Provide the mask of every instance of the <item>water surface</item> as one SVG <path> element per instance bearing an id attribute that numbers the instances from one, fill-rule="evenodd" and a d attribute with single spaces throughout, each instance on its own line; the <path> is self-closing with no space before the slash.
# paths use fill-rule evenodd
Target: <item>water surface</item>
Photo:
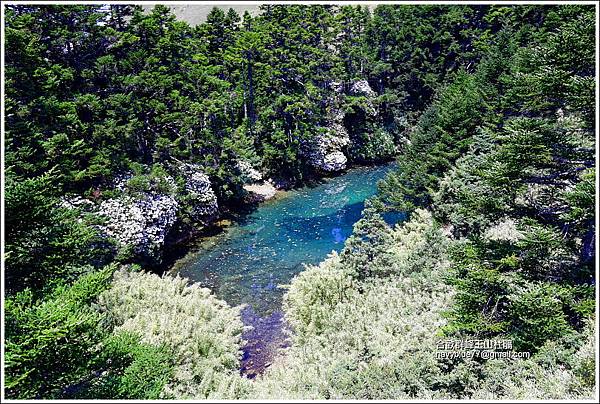
<path id="1" fill-rule="evenodd" d="M 268 366 L 275 350 L 286 344 L 281 305 L 284 290 L 280 286 L 288 284 L 293 277 L 304 269 L 305 265 L 320 263 L 332 250 L 341 251 L 347 237 L 351 236 L 353 224 L 359 220 L 366 199 L 375 194 L 377 182 L 393 167 L 390 165 L 352 169 L 343 175 L 325 180 L 319 185 L 286 192 L 281 198 L 266 202 L 240 221 L 216 236 L 203 240 L 199 246 L 175 264 L 173 270 L 213 290 L 216 296 L 233 305 L 246 304 L 247 308 L 242 313 L 243 322 L 255 328 L 243 336 L 248 343 L 244 351 L 242 370 Z"/>

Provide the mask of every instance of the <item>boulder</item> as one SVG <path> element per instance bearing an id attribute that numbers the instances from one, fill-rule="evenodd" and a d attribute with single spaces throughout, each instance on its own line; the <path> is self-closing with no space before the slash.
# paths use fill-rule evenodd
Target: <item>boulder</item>
<path id="1" fill-rule="evenodd" d="M 193 164 L 183 163 L 180 168 L 185 181 L 185 189 L 192 199 L 192 215 L 195 220 L 203 220 L 216 214 L 218 210 L 218 204 L 216 195 L 213 190 L 208 176 L 202 170 L 200 166 Z"/>
<path id="2" fill-rule="evenodd" d="M 350 88 L 350 94 L 356 96 L 375 97 L 376 95 L 375 91 L 372 89 L 367 80 L 360 80 L 353 83 Z"/>
<path id="3" fill-rule="evenodd" d="M 347 159 L 345 155 L 340 151 L 337 151 L 324 155 L 322 160 L 319 167 L 325 171 L 333 172 L 342 170 L 346 168 Z"/>
<path id="4" fill-rule="evenodd" d="M 149 190 L 130 190 L 129 181 L 133 177 L 133 173 L 123 173 L 116 178 L 110 188 L 119 191 L 119 196 L 102 201 L 99 205 L 87 199 L 77 196 L 62 200 L 62 206 L 95 214 L 104 219 L 97 229 L 106 237 L 114 239 L 119 249 L 130 249 L 137 258 L 141 258 L 150 264 L 160 263 L 165 242 L 178 219 L 178 213 L 183 208 L 174 191 L 177 187 L 174 178 L 169 176 L 159 179 L 169 185 L 167 189 L 150 186 Z M 205 222 L 213 219 L 218 210 L 217 198 L 211 186 L 209 178 L 198 165 L 181 163 L 180 168 L 184 181 L 184 191 L 189 196 L 184 202 L 192 207 L 192 219 Z"/>
<path id="5" fill-rule="evenodd" d="M 165 238 L 176 221 L 179 205 L 175 198 L 169 195 L 150 194 L 139 199 L 134 199 L 128 196 L 108 199 L 101 203 L 98 210 L 98 214 L 105 218 L 105 222 L 99 226 L 101 231 L 106 235 L 116 240 L 118 245 L 122 248 L 131 248 L 135 255 L 148 259 L 154 262 L 160 262 L 162 248 L 165 242 Z"/>
<path id="6" fill-rule="evenodd" d="M 324 132 L 317 135 L 309 142 L 304 147 L 303 152 L 310 164 L 319 171 L 326 173 L 330 173 L 340 171 L 345 169 L 347 164 L 347 158 L 343 151 L 350 145 L 350 136 L 343 123 L 344 113 L 342 109 L 343 89 L 343 84 L 340 82 L 333 82 L 329 84 L 335 94 L 327 100 L 327 125 Z"/>
<path id="7" fill-rule="evenodd" d="M 237 165 L 243 177 L 244 183 L 254 183 L 262 181 L 263 178 L 261 173 L 257 170 L 248 162 L 244 160 L 238 160 Z"/>
<path id="8" fill-rule="evenodd" d="M 326 133 L 317 135 L 311 142 L 306 153 L 309 162 L 316 168 L 324 172 L 334 172 L 346 169 L 347 158 L 341 150 L 349 144 L 349 139 L 345 131 L 335 132 L 330 128 Z"/>
<path id="9" fill-rule="evenodd" d="M 378 108 L 374 104 L 374 99 L 377 95 L 375 91 L 371 88 L 367 80 L 360 80 L 353 83 L 350 87 L 349 93 L 353 96 L 360 96 L 365 98 L 365 102 L 363 106 L 363 109 L 368 116 L 372 118 L 377 117 L 379 113 Z"/>

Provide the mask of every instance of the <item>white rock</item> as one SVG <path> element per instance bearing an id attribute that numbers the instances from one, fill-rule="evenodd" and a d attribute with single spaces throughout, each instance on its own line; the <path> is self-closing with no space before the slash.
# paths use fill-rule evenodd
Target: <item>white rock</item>
<path id="1" fill-rule="evenodd" d="M 153 258 L 158 258 L 167 234 L 177 220 L 177 211 L 179 206 L 176 200 L 170 195 L 149 195 L 137 201 L 130 197 L 116 198 L 103 201 L 100 205 L 98 213 L 106 218 L 106 222 L 100 225 L 100 229 L 108 236 L 114 238 L 121 247 L 131 246 L 136 254 Z"/>
<path id="2" fill-rule="evenodd" d="M 353 95 L 360 95 L 369 97 L 373 97 L 377 95 L 376 94 L 375 91 L 371 88 L 367 80 L 360 80 L 355 82 L 354 82 L 350 88 L 350 93 Z"/>
<path id="3" fill-rule="evenodd" d="M 84 211 L 88 211 L 94 207 L 94 203 L 91 201 L 80 196 L 75 195 L 70 197 L 66 196 L 61 199 L 60 205 L 65 208 L 74 209 L 81 209 Z"/>
<path id="4" fill-rule="evenodd" d="M 237 165 L 244 179 L 244 183 L 253 183 L 257 182 L 262 181 L 263 178 L 261 173 L 253 167 L 249 162 L 242 160 L 238 160 Z"/>
<path id="5" fill-rule="evenodd" d="M 345 155 L 340 151 L 336 151 L 325 155 L 322 160 L 321 167 L 323 170 L 332 172 L 334 171 L 338 171 L 342 170 L 346 168 L 347 159 Z"/>
<path id="6" fill-rule="evenodd" d="M 317 135 L 311 142 L 306 153 L 309 162 L 317 169 L 327 172 L 334 172 L 346 169 L 347 159 L 341 149 L 349 144 L 349 139 L 346 133 L 341 133 L 341 136 L 337 136 L 330 130 L 328 133 Z"/>
<path id="7" fill-rule="evenodd" d="M 185 180 L 185 188 L 193 200 L 193 215 L 195 219 L 199 219 L 216 214 L 218 210 L 218 205 L 217 198 L 211 186 L 209 178 L 202 170 L 200 166 L 193 164 L 183 164 L 181 167 L 182 173 Z"/>
<path id="8" fill-rule="evenodd" d="M 341 82 L 334 81 L 330 83 L 330 88 L 336 93 L 342 93 L 343 91 L 343 83 Z"/>

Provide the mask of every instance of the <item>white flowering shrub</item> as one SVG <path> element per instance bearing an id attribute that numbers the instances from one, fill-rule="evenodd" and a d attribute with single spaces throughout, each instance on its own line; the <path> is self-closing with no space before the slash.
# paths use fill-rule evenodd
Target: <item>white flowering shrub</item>
<path id="1" fill-rule="evenodd" d="M 152 346 L 164 346 L 171 350 L 174 367 L 173 375 L 164 388 L 161 397 L 181 399 L 202 398 L 230 398 L 240 394 L 246 381 L 238 376 L 241 336 L 243 326 L 239 316 L 239 308 L 231 308 L 224 302 L 215 298 L 208 289 L 202 288 L 197 284 L 189 284 L 187 279 L 166 276 L 162 278 L 155 274 L 122 270 L 116 273 L 112 287 L 100 296 L 99 304 L 108 321 L 114 328 L 114 333 L 127 332 L 139 335 L 142 343 Z"/>
<path id="2" fill-rule="evenodd" d="M 562 400 L 569 399 L 573 400 L 594 399 L 595 377 L 594 323 L 590 320 L 576 344 L 576 348 L 570 348 L 571 343 L 567 340 L 563 343 L 549 342 L 535 355 L 529 359 L 509 361 L 493 360 L 486 362 L 482 375 L 481 382 L 473 392 L 472 399 L 479 399 L 498 400 L 503 399 L 536 400 Z"/>
<path id="3" fill-rule="evenodd" d="M 441 235 L 433 226 L 431 215 L 424 211 L 417 211 L 410 222 L 394 230 L 390 251 L 401 263 L 396 276 L 368 279 L 363 282 L 353 281 L 337 255 L 333 255 L 319 266 L 309 268 L 294 279 L 286 296 L 286 313 L 290 322 L 295 329 L 294 343 L 280 360 L 261 378 L 255 382 L 253 397 L 268 398 L 316 399 L 321 398 L 385 398 L 392 399 L 416 397 L 422 398 L 444 396 L 444 392 L 434 392 L 430 389 L 442 375 L 443 369 L 435 358 L 437 331 L 446 323 L 441 313 L 448 307 L 452 292 L 443 282 L 431 282 L 448 268 L 443 254 L 439 254 L 439 248 L 426 248 L 426 240 L 436 238 L 431 235 L 437 232 L 437 241 L 442 242 Z"/>
<path id="4" fill-rule="evenodd" d="M 441 372 L 434 355 L 436 331 L 444 322 L 441 313 L 448 301 L 450 294 L 444 289 L 433 292 L 424 292 L 411 280 L 392 283 L 372 283 L 363 294 L 353 290 L 351 299 L 336 306 L 330 314 L 326 329 L 322 333 L 297 341 L 281 360 L 258 382 L 256 396 L 260 398 L 271 398 L 282 397 L 299 399 L 340 398 L 394 398 L 425 397 L 432 394 L 427 389 Z"/>
<path id="5" fill-rule="evenodd" d="M 353 289 L 353 280 L 347 270 L 340 265 L 340 256 L 334 252 L 318 266 L 309 266 L 294 279 L 292 286 L 284 297 L 284 309 L 288 320 L 298 338 L 305 336 L 311 337 L 320 333 L 325 326 L 333 308 L 340 302 L 347 300 Z"/>
<path id="6" fill-rule="evenodd" d="M 293 342 L 266 373 L 254 381 L 248 397 L 262 399 L 539 399 L 565 398 L 580 399 L 593 397 L 595 379 L 593 324 L 589 325 L 584 335 L 572 335 L 562 343 L 547 343 L 543 350 L 528 359 L 497 359 L 483 360 L 459 358 L 450 359 L 438 357 L 438 342 L 447 338 L 442 333 L 454 295 L 453 288 L 445 282 L 449 266 L 447 248 L 449 241 L 435 224 L 428 210 L 415 210 L 410 221 L 394 228 L 387 249 L 394 262 L 387 277 L 372 277 L 359 281 L 336 253 L 317 266 L 311 266 L 294 278 L 285 297 L 285 310 L 288 321 L 294 330 Z M 371 272 L 380 273 L 375 267 Z"/>
<path id="7" fill-rule="evenodd" d="M 521 240 L 524 236 L 522 231 L 518 227 L 517 223 L 515 219 L 508 217 L 506 217 L 501 220 L 487 228 L 484 232 L 483 236 L 486 241 L 506 242 L 511 243 L 515 243 Z"/>
<path id="8" fill-rule="evenodd" d="M 416 209 L 411 215 L 411 220 L 401 225 L 396 225 L 393 234 L 393 241 L 389 248 L 394 256 L 394 270 L 397 275 L 407 276 L 414 273 L 418 279 L 426 279 L 432 283 L 439 283 L 447 264 L 446 257 L 447 239 L 434 222 L 429 211 L 422 209 Z"/>

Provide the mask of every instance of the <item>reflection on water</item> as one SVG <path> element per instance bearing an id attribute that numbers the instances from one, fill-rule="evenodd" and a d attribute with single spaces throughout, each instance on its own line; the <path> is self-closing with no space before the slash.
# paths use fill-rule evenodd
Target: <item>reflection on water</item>
<path id="1" fill-rule="evenodd" d="M 247 325 L 253 325 L 257 331 L 245 334 L 243 338 L 249 341 L 248 346 L 257 344 L 257 339 L 280 338 L 281 326 L 281 301 L 284 291 L 280 286 L 288 284 L 294 275 L 303 270 L 305 264 L 315 264 L 321 261 L 333 250 L 340 251 L 346 238 L 351 234 L 353 225 L 359 218 L 366 199 L 375 193 L 377 183 L 392 166 L 353 169 L 341 176 L 327 180 L 318 186 L 288 192 L 284 198 L 265 203 L 238 224 L 230 227 L 220 234 L 207 240 L 197 250 L 192 252 L 175 264 L 174 271 L 213 290 L 217 296 L 232 305 L 247 304 L 249 308 L 242 317 Z M 277 330 L 272 330 L 274 324 L 279 324 Z M 251 355 L 247 348 L 244 356 Z M 247 362 L 254 358 L 246 358 Z"/>

